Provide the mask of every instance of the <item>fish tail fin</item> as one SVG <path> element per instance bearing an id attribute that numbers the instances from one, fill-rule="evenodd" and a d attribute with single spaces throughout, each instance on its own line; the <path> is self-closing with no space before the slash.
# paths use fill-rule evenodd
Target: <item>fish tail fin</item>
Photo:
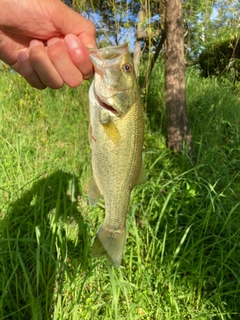
<path id="1" fill-rule="evenodd" d="M 117 268 L 120 266 L 122 259 L 123 251 L 125 242 L 126 234 L 126 229 L 125 225 L 122 229 L 118 230 L 114 230 L 102 226 L 99 230 L 99 231 L 95 239 L 92 249 L 92 256 L 96 258 L 100 258 L 106 254 L 107 258 L 113 266 Z"/>

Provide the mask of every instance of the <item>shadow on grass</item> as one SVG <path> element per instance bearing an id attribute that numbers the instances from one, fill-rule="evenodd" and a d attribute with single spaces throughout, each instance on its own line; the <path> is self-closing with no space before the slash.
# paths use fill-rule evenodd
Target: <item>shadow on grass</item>
<path id="1" fill-rule="evenodd" d="M 81 216 L 75 197 L 81 193 L 75 176 L 62 171 L 58 171 L 36 181 L 30 190 L 25 192 L 15 201 L 9 205 L 7 213 L 1 222 L 0 231 L 0 319 L 50 319 L 53 310 L 51 310 L 55 297 L 62 294 L 62 288 L 66 274 L 71 280 L 79 268 L 84 273 L 88 266 L 89 244 L 88 229 Z"/>

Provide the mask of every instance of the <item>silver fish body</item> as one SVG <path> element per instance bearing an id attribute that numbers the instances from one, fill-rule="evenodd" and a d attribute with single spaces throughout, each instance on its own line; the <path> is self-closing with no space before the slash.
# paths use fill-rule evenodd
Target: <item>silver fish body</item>
<path id="1" fill-rule="evenodd" d="M 126 235 L 126 217 L 128 209 L 130 196 L 132 190 L 136 184 L 145 182 L 145 176 L 142 163 L 143 131 L 143 112 L 133 66 L 132 59 L 126 44 L 121 46 L 111 47 L 100 49 L 91 49 L 89 53 L 95 69 L 95 76 L 89 91 L 90 113 L 89 142 L 90 140 L 93 177 L 89 189 L 89 199 L 91 205 L 95 205 L 101 195 L 103 196 L 105 204 L 105 218 L 93 245 L 92 254 L 95 257 L 107 256 L 113 266 L 119 267 L 121 263 Z"/>

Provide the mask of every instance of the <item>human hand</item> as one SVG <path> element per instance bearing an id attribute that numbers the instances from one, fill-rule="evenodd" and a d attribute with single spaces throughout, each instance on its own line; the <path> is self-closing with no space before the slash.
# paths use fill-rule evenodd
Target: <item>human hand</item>
<path id="1" fill-rule="evenodd" d="M 92 48 L 96 47 L 95 36 L 95 27 L 93 23 L 71 9 L 59 0 L 0 0 L 0 59 L 9 65 L 20 74 L 35 88 L 42 89 L 49 87 L 55 89 L 62 87 L 64 83 L 71 87 L 75 87 L 81 84 L 83 79 L 89 79 L 93 74 L 93 67 L 89 57 L 88 48 Z"/>

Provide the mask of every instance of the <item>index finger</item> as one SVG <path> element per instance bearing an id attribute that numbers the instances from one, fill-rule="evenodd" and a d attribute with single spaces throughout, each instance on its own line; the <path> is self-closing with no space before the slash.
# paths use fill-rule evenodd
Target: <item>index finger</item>
<path id="1" fill-rule="evenodd" d="M 71 59 L 76 66 L 81 72 L 83 76 L 84 79 L 88 79 L 92 77 L 94 72 L 94 70 L 90 59 L 88 50 L 78 37 L 71 34 L 65 36 L 64 41 L 68 49 L 68 53 Z"/>
<path id="2" fill-rule="evenodd" d="M 94 23 L 71 9 L 62 2 L 58 6 L 58 10 L 59 8 L 58 14 L 54 13 L 53 17 L 53 21 L 56 28 L 58 30 L 60 29 L 61 34 L 65 36 L 68 34 L 72 34 L 77 36 L 84 46 L 88 48 L 96 48 L 96 29 Z M 62 21 L 61 25 L 59 25 L 59 21 Z"/>

